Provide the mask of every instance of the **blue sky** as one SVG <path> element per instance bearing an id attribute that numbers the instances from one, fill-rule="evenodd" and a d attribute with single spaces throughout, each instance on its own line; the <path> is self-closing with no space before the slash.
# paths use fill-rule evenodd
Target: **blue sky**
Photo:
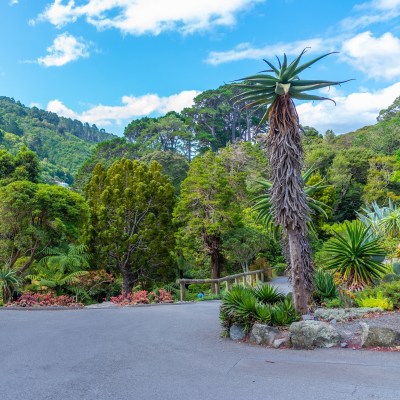
<path id="1" fill-rule="evenodd" d="M 388 106 L 400 95 L 400 0 L 354 1 L 350 0 L 58 0 L 0 0 L 0 17 L 2 36 L 0 43 L 0 94 L 12 97 L 27 105 L 33 105 L 96 125 L 116 134 L 122 134 L 124 126 L 133 119 L 148 115 L 155 116 L 191 105 L 194 95 L 264 69 L 263 58 L 271 59 L 286 52 L 292 58 L 305 47 L 311 47 L 305 59 L 331 51 L 340 51 L 320 62 L 304 74 L 303 78 L 338 80 L 357 79 L 338 88 L 331 88 L 328 95 L 337 101 L 336 107 L 330 102 L 299 103 L 298 109 L 302 125 L 312 125 L 322 132 L 330 128 L 339 134 L 374 123 L 379 110 Z"/>

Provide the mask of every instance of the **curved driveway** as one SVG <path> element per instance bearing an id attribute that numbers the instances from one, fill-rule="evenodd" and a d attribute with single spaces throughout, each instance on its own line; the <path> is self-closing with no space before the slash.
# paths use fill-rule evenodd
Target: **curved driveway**
<path id="1" fill-rule="evenodd" d="M 246 399 L 279 400 L 379 399 L 386 400 L 400 399 L 400 353 L 381 353 L 337 349 L 312 351 L 276 350 L 245 344 L 236 343 L 219 337 L 218 302 L 204 302 L 192 304 L 110 309 L 94 309 L 59 311 L 0 311 L 0 400 L 80 400 L 158 399 L 165 400 L 226 400 Z"/>

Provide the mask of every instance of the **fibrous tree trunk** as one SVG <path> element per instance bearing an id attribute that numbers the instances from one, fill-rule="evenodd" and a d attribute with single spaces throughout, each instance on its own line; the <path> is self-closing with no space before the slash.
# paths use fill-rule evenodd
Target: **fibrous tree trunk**
<path id="1" fill-rule="evenodd" d="M 281 225 L 287 240 L 290 263 L 291 279 L 293 286 L 295 308 L 298 312 L 305 313 L 309 310 L 307 306 L 312 289 L 312 278 L 313 268 L 307 230 L 307 225 L 309 210 L 303 186 L 301 172 L 303 164 L 303 151 L 301 143 L 301 131 L 298 116 L 293 102 L 288 95 L 280 95 L 271 106 L 269 117 L 270 131 L 267 139 L 267 143 L 271 174 L 271 201 L 275 222 Z"/>

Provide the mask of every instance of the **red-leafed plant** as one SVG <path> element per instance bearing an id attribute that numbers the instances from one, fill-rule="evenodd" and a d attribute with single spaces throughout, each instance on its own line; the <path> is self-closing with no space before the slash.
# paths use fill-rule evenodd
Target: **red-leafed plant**
<path id="1" fill-rule="evenodd" d="M 148 292 L 144 290 L 126 294 L 126 292 L 118 296 L 111 297 L 111 303 L 117 304 L 121 306 L 141 304 L 160 303 L 173 303 L 174 301 L 171 293 L 162 288 L 157 291 L 159 292 Z"/>
<path id="2" fill-rule="evenodd" d="M 51 292 L 44 294 L 30 292 L 26 292 L 17 300 L 13 302 L 9 302 L 6 306 L 8 307 L 12 306 L 23 307 L 47 307 L 51 306 L 68 307 L 79 307 L 83 305 L 76 302 L 74 298 L 69 296 L 65 295 L 58 296 Z"/>

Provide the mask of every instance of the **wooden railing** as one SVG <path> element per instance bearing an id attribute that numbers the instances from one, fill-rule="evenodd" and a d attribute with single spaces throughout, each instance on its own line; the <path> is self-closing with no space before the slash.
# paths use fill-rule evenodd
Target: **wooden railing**
<path id="1" fill-rule="evenodd" d="M 247 272 L 228 276 L 216 279 L 181 279 L 177 281 L 180 285 L 180 300 L 183 301 L 185 300 L 186 285 L 191 284 L 211 284 L 212 291 L 217 294 L 221 293 L 220 292 L 220 283 L 225 282 L 226 286 L 226 290 L 229 291 L 233 283 L 238 284 L 242 283 L 245 285 L 249 284 L 253 286 L 256 283 L 260 282 L 264 282 L 265 274 L 269 274 L 267 273 L 270 272 L 263 269 Z"/>

